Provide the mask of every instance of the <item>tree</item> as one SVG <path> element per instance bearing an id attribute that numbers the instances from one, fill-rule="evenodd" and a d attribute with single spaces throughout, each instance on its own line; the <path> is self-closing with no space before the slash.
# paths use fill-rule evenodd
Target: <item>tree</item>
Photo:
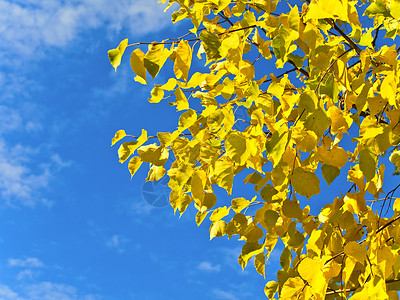
<path id="1" fill-rule="evenodd" d="M 107 53 L 112 64 L 116 70 L 127 47 L 132 47 L 130 62 L 137 82 L 147 84 L 147 72 L 154 79 L 168 59 L 174 75 L 165 83 L 154 85 L 149 102 L 169 101 L 180 114 L 177 129 L 173 132 L 158 132 L 156 136 L 149 136 L 144 129 L 138 138 L 119 130 L 112 140 L 112 145 L 124 138 L 131 139 L 120 145 L 118 152 L 120 163 L 129 160 L 128 168 L 132 177 L 143 162 L 151 164 L 147 180 L 156 181 L 169 176 L 170 204 L 182 214 L 192 202 L 197 210 L 196 221 L 199 226 L 207 216 L 210 221 L 210 238 L 237 235 L 244 245 L 238 263 L 244 268 L 253 256 L 256 270 L 265 276 L 265 263 L 279 240 L 285 245 L 279 259 L 282 269 L 277 272 L 277 281 L 267 282 L 264 293 L 270 299 L 277 295 L 283 299 L 397 299 L 400 288 L 400 198 L 395 197 L 400 185 L 384 186 L 384 177 L 395 178 L 400 169 L 400 111 L 398 47 L 394 43 L 400 31 L 400 0 L 302 0 L 169 0 L 167 8 L 176 2 L 179 7 L 172 15 L 173 23 L 189 18 L 194 27 L 183 36 L 156 42 L 128 44 L 127 38 Z M 331 199 L 320 198 L 325 205 L 318 214 L 312 215 L 314 208 L 307 205 L 307 199 L 321 197 L 321 187 L 347 177 L 347 182 L 341 182 L 342 191 L 330 191 Z M 230 197 L 233 188 L 241 184 L 235 177 L 245 174 L 244 184 L 255 186 L 253 199 Z M 192 61 L 205 59 L 205 68 L 197 72 L 191 70 Z M 217 199 L 218 187 L 224 189 L 227 196 Z M 376 203 L 381 205 L 376 211 L 371 205 Z M 238 112 L 245 110 L 246 114 L 238 117 Z M 149 45 L 144 53 L 143 45 Z"/>

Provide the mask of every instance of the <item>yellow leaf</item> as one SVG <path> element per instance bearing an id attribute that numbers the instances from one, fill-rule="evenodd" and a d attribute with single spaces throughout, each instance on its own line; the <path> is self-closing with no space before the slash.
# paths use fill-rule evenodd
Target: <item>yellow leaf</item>
<path id="1" fill-rule="evenodd" d="M 176 52 L 174 64 L 174 72 L 177 79 L 182 79 L 186 81 L 187 81 L 192 59 L 192 50 L 188 42 L 189 41 L 181 40 L 178 45 Z"/>
<path id="2" fill-rule="evenodd" d="M 131 174 L 131 178 L 134 175 L 141 165 L 142 163 L 142 159 L 141 161 L 140 157 L 134 157 L 129 161 L 128 168 Z"/>
<path id="3" fill-rule="evenodd" d="M 204 207 L 206 209 L 210 209 L 216 204 L 217 200 L 217 198 L 215 194 L 213 193 L 205 193 L 202 203 L 202 207 Z"/>
<path id="4" fill-rule="evenodd" d="M 387 293 L 386 292 L 386 284 L 384 279 L 379 277 L 380 276 L 374 276 L 374 277 L 367 281 L 362 287 L 361 291 L 356 292 L 351 298 L 353 300 L 378 299 L 389 299 L 389 297 Z"/>
<path id="5" fill-rule="evenodd" d="M 151 91 L 151 98 L 150 98 L 147 100 L 151 103 L 158 103 L 163 99 L 164 95 L 164 91 L 159 85 L 155 85 L 155 86 Z"/>
<path id="6" fill-rule="evenodd" d="M 131 54 L 130 61 L 131 67 L 133 71 L 137 76 L 136 78 L 135 76 L 135 81 L 137 81 L 143 84 L 147 84 L 146 71 L 146 69 L 144 65 L 144 60 L 145 54 L 139 49 L 135 49 Z"/>
<path id="7" fill-rule="evenodd" d="M 167 149 L 157 145 L 158 144 L 154 143 L 149 145 L 143 146 L 141 146 L 137 151 L 142 160 L 142 161 L 146 162 L 151 163 L 157 166 L 161 166 L 165 164 L 167 162 L 169 155 L 169 153 Z"/>
<path id="8" fill-rule="evenodd" d="M 348 15 L 348 8 L 347 1 L 341 0 L 323 0 L 325 1 L 314 2 L 312 1 L 309 6 L 309 9 L 303 21 L 304 22 L 314 19 L 339 19 L 346 22 L 349 22 Z"/>
<path id="9" fill-rule="evenodd" d="M 362 264 L 364 264 L 365 258 L 366 260 L 367 250 L 365 246 L 366 245 L 361 244 L 361 245 L 354 241 L 350 241 L 345 245 L 344 250 L 345 254 L 354 259 L 358 262 Z"/>
<path id="10" fill-rule="evenodd" d="M 331 120 L 327 117 L 325 112 L 322 108 L 318 108 L 318 109 L 308 116 L 304 124 L 304 127 L 309 130 L 311 130 L 316 133 L 317 136 L 320 137 L 324 134 L 325 130 L 328 129 L 331 124 Z"/>
<path id="11" fill-rule="evenodd" d="M 225 235 L 226 233 L 226 229 L 227 223 L 223 220 L 217 220 L 217 221 L 212 223 L 210 227 L 210 240 L 211 240 L 215 237 L 219 237 Z"/>
<path id="12" fill-rule="evenodd" d="M 299 12 L 297 5 L 295 5 L 295 6 L 291 8 L 288 18 L 289 23 L 289 27 L 293 30 L 297 32 L 299 32 L 300 15 Z"/>
<path id="13" fill-rule="evenodd" d="M 316 195 L 320 193 L 320 186 L 319 188 L 320 183 L 319 178 L 313 173 L 305 170 L 301 168 L 296 168 L 290 178 L 294 189 L 297 193 L 308 198 L 309 198 L 314 195 Z"/>
<path id="14" fill-rule="evenodd" d="M 145 56 L 144 59 L 144 66 L 149 73 L 153 78 L 155 78 L 167 59 L 170 53 L 169 49 L 165 49 L 163 44 L 150 44 L 149 47 L 148 51 Z"/>
<path id="15" fill-rule="evenodd" d="M 116 72 L 118 66 L 120 65 L 122 56 L 128 44 L 128 39 L 124 39 L 119 45 L 116 49 L 112 49 L 108 51 L 108 55 L 110 62 L 115 69 Z"/>
<path id="16" fill-rule="evenodd" d="M 176 108 L 178 111 L 185 110 L 189 109 L 189 104 L 188 100 L 185 95 L 179 87 L 175 90 L 174 96 L 175 94 L 176 98 L 176 103 L 177 107 Z"/>
<path id="17" fill-rule="evenodd" d="M 352 120 L 350 116 L 346 113 L 345 113 L 335 106 L 331 106 L 328 110 L 328 115 L 332 122 L 331 129 L 331 133 L 334 135 L 340 132 L 343 133 L 347 132 L 351 125 L 352 124 Z"/>
<path id="18" fill-rule="evenodd" d="M 300 294 L 304 288 L 305 284 L 302 279 L 298 276 L 297 276 L 293 278 L 288 278 L 284 284 L 281 291 L 280 296 L 281 299 L 298 299 Z"/>
<path id="19" fill-rule="evenodd" d="M 248 260 L 255 255 L 256 255 L 263 252 L 264 248 L 263 244 L 259 244 L 258 242 L 248 242 L 242 247 L 242 251 L 241 256 L 244 262 L 247 263 Z"/>
<path id="20" fill-rule="evenodd" d="M 201 226 L 200 225 L 203 221 L 209 212 L 210 211 L 198 211 L 195 218 L 197 226 Z"/>
<path id="21" fill-rule="evenodd" d="M 395 106 L 397 104 L 396 103 L 397 83 L 393 72 L 388 75 L 385 78 L 382 82 L 381 87 L 381 95 L 385 100 L 389 102 L 389 105 Z"/>
<path id="22" fill-rule="evenodd" d="M 174 78 L 169 78 L 167 82 L 168 83 L 166 83 L 160 87 L 160 88 L 164 90 L 171 91 L 175 88 L 177 84 L 177 80 Z"/>
<path id="23" fill-rule="evenodd" d="M 337 146 L 330 149 L 326 148 L 327 147 L 320 146 L 318 149 L 317 156 L 319 161 L 325 164 L 339 168 L 339 169 L 343 167 L 348 161 L 347 155 L 346 151 L 342 148 Z"/>
<path id="24" fill-rule="evenodd" d="M 239 47 L 240 42 L 239 37 L 237 33 L 230 34 L 232 35 L 228 37 L 223 40 L 222 41 L 221 45 L 219 48 L 219 53 L 222 57 L 226 57 L 227 53 L 232 49 L 235 49 Z"/>
<path id="25" fill-rule="evenodd" d="M 240 198 L 236 198 L 231 201 L 232 209 L 237 213 L 239 213 L 250 204 L 250 201 L 242 197 Z"/>
<path id="26" fill-rule="evenodd" d="M 120 164 L 127 160 L 130 155 L 134 153 L 134 151 L 144 143 L 147 141 L 147 132 L 144 130 L 142 130 L 142 134 L 141 135 L 137 140 L 136 142 L 128 142 L 121 144 L 121 145 L 118 150 L 119 160 Z"/>
<path id="27" fill-rule="evenodd" d="M 248 145 L 248 140 L 242 133 L 236 132 L 232 132 L 226 139 L 225 145 L 226 149 L 226 155 L 236 162 L 240 165 L 244 165 L 249 157 L 250 153 Z"/>
<path id="28" fill-rule="evenodd" d="M 197 120 L 197 115 L 195 111 L 193 110 L 188 110 L 181 115 L 179 119 L 179 128 L 178 128 L 181 132 L 185 130 L 194 124 Z"/>
<path id="29" fill-rule="evenodd" d="M 229 195 L 231 194 L 233 183 L 233 175 L 234 177 L 233 168 L 233 164 L 231 160 L 226 158 L 224 159 L 220 159 L 216 161 L 213 169 L 212 176 L 213 181 L 219 186 L 225 189 Z"/>
<path id="30" fill-rule="evenodd" d="M 229 236 L 230 237 L 235 234 L 241 234 L 246 228 L 248 224 L 248 220 L 244 214 L 238 213 L 234 215 L 234 216 L 228 224 L 227 227 L 226 231 Z"/>
<path id="31" fill-rule="evenodd" d="M 187 182 L 193 173 L 194 172 L 193 167 L 187 164 L 181 164 L 177 166 L 173 165 L 167 172 L 168 176 L 170 177 L 170 181 L 168 182 L 168 186 L 173 190 L 179 190 L 183 188 L 183 187 Z"/>
<path id="32" fill-rule="evenodd" d="M 399 212 L 400 210 L 400 198 L 397 198 L 394 203 L 393 206 L 393 210 L 397 212 Z"/>
<path id="33" fill-rule="evenodd" d="M 180 217 L 183 214 L 188 206 L 193 200 L 189 195 L 185 194 L 180 200 L 178 204 L 178 208 L 180 212 Z"/>
<path id="34" fill-rule="evenodd" d="M 323 274 L 326 279 L 326 280 L 330 280 L 330 279 L 335 277 L 339 275 L 341 270 L 341 265 L 336 262 L 337 261 L 331 260 L 330 262 L 324 265 L 323 270 Z"/>
<path id="35" fill-rule="evenodd" d="M 116 132 L 115 136 L 112 140 L 111 146 L 113 145 L 120 140 L 126 136 L 126 134 L 124 130 L 120 130 Z"/>
<path id="36" fill-rule="evenodd" d="M 206 176 L 205 172 L 202 170 L 198 170 L 193 173 L 191 181 L 191 190 L 192 196 L 195 200 L 201 200 L 204 195 L 204 189 L 207 177 Z"/>
<path id="37" fill-rule="evenodd" d="M 206 30 L 203 30 L 200 34 L 200 39 L 202 42 L 201 46 L 202 45 L 206 54 L 207 60 L 207 64 L 212 61 L 215 61 L 221 58 L 221 55 L 219 54 L 219 50 L 221 43 L 220 39 L 215 35 Z"/>
<path id="38" fill-rule="evenodd" d="M 327 287 L 327 282 L 322 271 L 323 264 L 317 258 L 313 259 L 306 257 L 300 263 L 298 267 L 298 271 L 302 278 L 306 280 L 311 287 L 312 293 L 318 299 L 325 299 L 325 295 Z"/>
<path id="39" fill-rule="evenodd" d="M 257 272 L 265 278 L 265 255 L 262 253 L 260 253 L 256 255 L 254 260 L 254 264 Z"/>
<path id="40" fill-rule="evenodd" d="M 281 127 L 278 131 L 274 132 L 271 138 L 267 143 L 266 146 L 266 150 L 270 158 L 273 162 L 273 166 L 275 167 L 280 161 L 282 157 L 286 150 L 287 145 L 290 138 L 290 134 L 285 127 Z"/>
<path id="41" fill-rule="evenodd" d="M 157 181 L 159 180 L 165 175 L 166 171 L 164 167 L 165 166 L 160 166 L 152 165 L 148 173 L 148 178 L 147 176 L 146 181 Z"/>
<path id="42" fill-rule="evenodd" d="M 229 214 L 229 212 L 230 208 L 225 206 L 224 207 L 220 207 L 214 210 L 214 211 L 210 217 L 210 219 L 213 223 L 214 222 L 221 219 Z"/>
<path id="43" fill-rule="evenodd" d="M 268 299 L 272 299 L 276 293 L 276 290 L 277 292 L 279 286 L 277 282 L 273 281 L 270 281 L 265 285 L 264 292 Z"/>
<path id="44" fill-rule="evenodd" d="M 359 214 L 359 213 L 368 211 L 368 209 L 365 203 L 365 193 L 366 192 L 363 191 L 356 193 L 347 193 L 344 199 L 346 209 L 353 213 Z"/>

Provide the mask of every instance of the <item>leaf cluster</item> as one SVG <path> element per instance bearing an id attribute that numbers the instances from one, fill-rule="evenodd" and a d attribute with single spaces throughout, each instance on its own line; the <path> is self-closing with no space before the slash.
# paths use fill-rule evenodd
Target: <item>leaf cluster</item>
<path id="1" fill-rule="evenodd" d="M 153 104 L 172 97 L 171 105 L 180 113 L 176 131 L 159 133 L 149 137 L 144 129 L 139 136 L 121 144 L 118 153 L 121 164 L 129 159 L 128 168 L 132 177 L 143 163 L 151 165 L 147 180 L 156 181 L 168 175 L 171 207 L 182 214 L 192 202 L 197 210 L 196 221 L 199 226 L 208 216 L 210 223 L 210 238 L 236 235 L 243 244 L 239 264 L 244 268 L 253 257 L 256 270 L 265 277 L 265 263 L 280 240 L 284 246 L 280 256 L 281 269 L 277 273 L 277 280 L 266 283 L 265 294 L 270 299 L 277 295 L 283 299 L 398 299 L 400 271 L 400 198 L 394 197 L 399 185 L 384 193 L 384 177 L 387 166 L 400 173 L 400 110 L 398 49 L 395 43 L 400 31 L 400 1 L 307 0 L 303 1 L 261 0 L 169 0 L 167 8 L 176 2 L 179 7 L 172 15 L 173 23 L 189 18 L 194 27 L 184 36 L 159 42 L 128 44 L 127 38 L 116 48 L 108 52 L 111 63 L 116 70 L 127 47 L 135 47 L 129 59 L 137 83 L 148 84 L 147 72 L 154 79 L 169 59 L 172 63 L 174 76 L 165 83 L 155 85 L 148 100 Z M 248 174 L 243 183 L 254 186 L 254 197 L 250 199 L 231 197 L 237 174 Z M 341 175 L 348 176 L 340 195 L 327 199 L 321 197 L 321 179 L 330 185 Z M 326 204 L 317 215 L 312 215 L 307 199 L 316 197 Z M 215 192 L 216 186 L 223 188 L 230 199 L 229 205 L 222 205 Z M 205 59 L 206 72 L 191 72 L 192 61 Z M 372 204 L 381 201 L 394 215 L 386 219 L 382 209 L 374 212 Z M 128 135 L 121 129 L 112 140 L 113 145 Z M 237 114 L 242 108 L 247 112 L 244 117 Z M 143 44 L 149 45 L 143 52 Z"/>

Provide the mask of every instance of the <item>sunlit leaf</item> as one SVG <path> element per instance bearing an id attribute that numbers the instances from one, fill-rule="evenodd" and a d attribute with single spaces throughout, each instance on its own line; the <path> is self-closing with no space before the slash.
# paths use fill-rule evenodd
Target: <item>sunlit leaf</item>
<path id="1" fill-rule="evenodd" d="M 124 39 L 119 45 L 116 49 L 112 49 L 108 51 L 108 55 L 110 62 L 116 71 L 121 62 L 122 56 L 123 55 L 128 44 L 128 39 Z"/>
<path id="2" fill-rule="evenodd" d="M 120 140 L 126 136 L 126 134 L 124 130 L 121 130 L 117 131 L 113 139 L 112 140 L 111 146 L 113 145 Z"/>
<path id="3" fill-rule="evenodd" d="M 133 71 L 137 76 L 136 78 L 135 76 L 135 81 L 137 81 L 143 84 L 147 84 L 146 71 L 146 69 L 144 65 L 144 60 L 145 54 L 139 49 L 135 49 L 131 54 L 130 61 L 131 67 Z"/>

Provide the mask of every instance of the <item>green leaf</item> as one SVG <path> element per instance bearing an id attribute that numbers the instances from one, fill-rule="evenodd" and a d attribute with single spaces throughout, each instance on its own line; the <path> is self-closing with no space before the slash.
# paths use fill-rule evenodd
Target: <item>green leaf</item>
<path id="1" fill-rule="evenodd" d="M 266 210 L 264 214 L 264 221 L 266 225 L 270 228 L 274 227 L 279 217 L 279 213 L 273 210 Z"/>
<path id="2" fill-rule="evenodd" d="M 128 44 L 128 39 L 124 39 L 119 45 L 116 49 L 112 49 L 108 51 L 108 55 L 110 62 L 116 71 L 118 66 L 120 65 L 123 53 L 124 53 L 126 48 Z"/>
<path id="3" fill-rule="evenodd" d="M 291 176 L 290 175 L 291 182 L 295 191 L 300 195 L 310 198 L 311 196 L 316 195 L 320 193 L 320 186 L 319 188 L 320 183 L 319 178 L 313 173 L 305 170 L 301 168 L 296 168 Z"/>
<path id="4" fill-rule="evenodd" d="M 215 35 L 209 32 L 209 31 L 204 30 L 200 33 L 199 37 L 202 42 L 203 47 L 205 51 L 207 58 L 207 63 L 212 62 L 210 61 L 215 61 L 221 58 L 219 51 L 220 45 L 221 47 L 221 42 L 219 38 Z"/>
<path id="5" fill-rule="evenodd" d="M 331 122 L 324 111 L 320 108 L 319 108 L 311 114 L 306 120 L 304 124 L 304 125 L 306 129 L 314 131 L 318 137 L 321 137 L 331 124 Z"/>
<path id="6" fill-rule="evenodd" d="M 370 17 L 372 17 L 376 15 L 381 15 L 385 17 L 389 17 L 390 15 L 389 11 L 387 10 L 385 5 L 382 0 L 376 0 L 370 4 L 365 11 L 364 14 Z"/>
<path id="7" fill-rule="evenodd" d="M 340 173 L 340 169 L 334 166 L 323 164 L 321 168 L 322 172 L 322 176 L 326 181 L 328 185 L 329 186 Z"/>
<path id="8" fill-rule="evenodd" d="M 272 200 L 272 197 L 278 193 L 278 192 L 272 185 L 268 184 L 260 191 L 260 195 L 262 199 L 268 203 L 274 202 Z"/>
<path id="9" fill-rule="evenodd" d="M 359 161 L 360 169 L 363 173 L 367 181 L 369 181 L 375 177 L 377 164 L 377 157 L 376 155 L 371 148 L 364 148 L 366 149 L 361 150 L 359 156 Z"/>

